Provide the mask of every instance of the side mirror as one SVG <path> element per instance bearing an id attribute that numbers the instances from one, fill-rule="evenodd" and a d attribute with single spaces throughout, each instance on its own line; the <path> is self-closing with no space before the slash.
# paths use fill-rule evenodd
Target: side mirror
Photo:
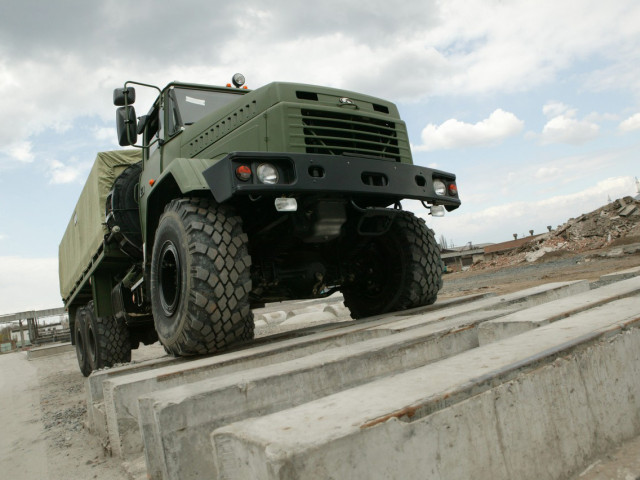
<path id="1" fill-rule="evenodd" d="M 138 118 L 137 127 L 137 134 L 139 135 L 143 133 L 144 129 L 145 129 L 150 117 L 149 115 L 143 115 Z"/>
<path id="2" fill-rule="evenodd" d="M 134 104 L 135 100 L 135 89 L 132 87 L 128 87 L 124 88 L 118 88 L 114 90 L 113 95 L 113 102 L 115 106 L 121 106 L 130 105 Z"/>
<path id="3" fill-rule="evenodd" d="M 134 145 L 137 140 L 137 135 L 136 114 L 133 106 L 121 106 L 116 111 L 116 118 L 118 142 L 120 146 L 125 146 Z"/>

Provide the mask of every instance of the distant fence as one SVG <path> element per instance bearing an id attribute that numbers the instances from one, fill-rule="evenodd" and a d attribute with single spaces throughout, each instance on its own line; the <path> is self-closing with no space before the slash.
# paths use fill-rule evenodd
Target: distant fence
<path id="1" fill-rule="evenodd" d="M 33 310 L 4 315 L 0 315 L 0 329 L 7 324 L 11 338 L 5 339 L 0 346 L 0 351 L 4 353 L 21 348 L 53 342 L 66 341 L 70 341 L 70 332 L 68 326 L 66 329 L 61 323 L 55 324 L 40 324 L 38 320 L 46 318 L 63 315 L 66 313 L 63 307 L 39 310 Z M 19 339 L 13 338 L 12 333 L 19 332 Z M 64 328 L 55 328 L 59 325 Z M 25 339 L 25 330 L 27 332 Z"/>
<path id="2" fill-rule="evenodd" d="M 63 306 L 58 308 L 38 310 L 33 310 L 4 315 L 0 315 L 0 324 L 13 322 L 21 320 L 34 319 L 42 318 L 65 314 L 65 310 Z"/>

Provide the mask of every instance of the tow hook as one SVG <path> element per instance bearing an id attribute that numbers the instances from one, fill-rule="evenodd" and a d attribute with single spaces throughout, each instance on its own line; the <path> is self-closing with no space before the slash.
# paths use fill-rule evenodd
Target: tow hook
<path id="1" fill-rule="evenodd" d="M 375 207 L 367 207 L 365 208 L 359 207 L 351 198 L 350 202 L 353 207 L 362 214 L 358 222 L 357 229 L 357 233 L 362 236 L 376 236 L 383 235 L 388 232 L 392 225 L 395 217 L 402 209 L 398 201 L 394 206 L 394 209 Z"/>

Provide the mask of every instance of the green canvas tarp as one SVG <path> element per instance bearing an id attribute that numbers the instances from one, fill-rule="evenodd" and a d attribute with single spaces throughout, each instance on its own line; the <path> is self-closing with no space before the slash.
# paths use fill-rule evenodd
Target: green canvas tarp
<path id="1" fill-rule="evenodd" d="M 78 281 L 103 243 L 104 237 L 108 232 L 105 223 L 105 209 L 106 199 L 116 178 L 130 165 L 139 162 L 141 158 L 140 150 L 121 150 L 117 151 L 100 152 L 97 156 L 86 183 L 79 198 L 59 247 L 59 269 L 60 291 L 63 299 L 67 299 Z"/>

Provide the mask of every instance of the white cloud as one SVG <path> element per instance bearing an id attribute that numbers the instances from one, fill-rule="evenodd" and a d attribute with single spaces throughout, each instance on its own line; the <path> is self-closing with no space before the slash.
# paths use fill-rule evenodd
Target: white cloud
<path id="1" fill-rule="evenodd" d="M 429 124 L 423 130 L 421 136 L 423 144 L 415 147 L 415 151 L 428 151 L 442 149 L 462 148 L 463 147 L 496 144 L 519 133 L 523 129 L 524 122 L 516 117 L 513 113 L 507 112 L 501 109 L 497 109 L 487 118 L 474 124 L 462 122 L 456 119 L 450 119 L 439 125 Z"/>
<path id="2" fill-rule="evenodd" d="M 85 170 L 82 165 L 74 164 L 72 165 L 63 163 L 57 160 L 50 160 L 48 163 L 48 168 L 49 182 L 52 184 L 63 184 L 75 182 L 83 179 L 83 174 Z"/>
<path id="3" fill-rule="evenodd" d="M 569 107 L 563 103 L 559 102 L 549 102 L 543 106 L 543 114 L 548 117 L 551 118 L 562 115 L 571 110 Z"/>
<path id="4" fill-rule="evenodd" d="M 35 309 L 56 308 L 62 306 L 59 290 L 58 269 L 58 262 L 56 258 L 27 258 L 15 256 L 0 257 L 0 290 L 3 299 L 0 305 L 0 314 L 6 314 Z"/>
<path id="5" fill-rule="evenodd" d="M 558 102 L 551 102 L 544 105 L 542 110 L 544 115 L 549 118 L 540 135 L 528 134 L 526 138 L 538 138 L 542 144 L 567 143 L 565 144 L 579 145 L 583 144 L 597 137 L 599 133 L 600 129 L 599 125 L 588 119 L 577 119 L 577 110 Z M 592 114 L 589 118 L 593 118 Z"/>
<path id="6" fill-rule="evenodd" d="M 539 168 L 534 174 L 535 177 L 539 179 L 546 180 L 550 178 L 548 177 L 553 177 L 558 175 L 562 173 L 561 169 L 555 166 L 547 167 L 549 166 L 545 166 Z"/>
<path id="7" fill-rule="evenodd" d="M 67 129 L 77 117 L 95 115 L 112 122 L 113 108 L 107 100 L 111 90 L 128 77 L 161 85 L 174 79 L 222 85 L 234 71 L 244 71 L 252 88 L 274 80 L 290 80 L 348 88 L 389 98 L 417 101 L 433 95 L 473 96 L 484 93 L 520 92 L 554 81 L 577 61 L 600 60 L 599 80 L 582 80 L 598 88 L 635 89 L 640 92 L 640 63 L 630 60 L 640 46 L 640 5 L 634 0 L 607 2 L 596 0 L 485 2 L 464 0 L 387 2 L 377 1 L 371 6 L 333 0 L 313 3 L 284 0 L 265 7 L 263 1 L 249 0 L 241 5 L 190 0 L 190 11 L 209 12 L 214 8 L 218 15 L 198 15 L 177 26 L 171 12 L 154 9 L 148 0 L 138 1 L 129 15 L 123 16 L 115 1 L 106 1 L 96 7 L 76 2 L 65 6 L 37 3 L 38 16 L 34 16 L 35 1 L 12 2 L 0 21 L 0 94 L 3 98 L 3 118 L 12 120 L 11 128 L 0 129 L 0 146 L 12 141 L 24 141 L 44 129 Z M 176 33 L 164 41 L 162 50 L 156 49 L 156 32 L 170 28 Z M 219 32 L 211 41 L 202 41 L 201 31 Z"/>
<path id="8" fill-rule="evenodd" d="M 570 114 L 566 115 L 563 114 L 555 117 L 548 121 L 544 127 L 540 137 L 543 144 L 562 143 L 577 145 L 583 144 L 597 137 L 599 132 L 599 126 L 595 123 L 584 120 L 579 120 L 575 118 Z"/>
<path id="9" fill-rule="evenodd" d="M 619 129 L 623 132 L 628 132 L 640 129 L 640 113 L 636 113 L 619 124 Z"/>
<path id="10" fill-rule="evenodd" d="M 469 92 L 484 92 L 497 90 L 522 91 L 554 80 L 577 60 L 585 61 L 601 55 L 607 67 L 616 67 L 625 72 L 638 72 L 637 62 L 628 60 L 637 50 L 640 16 L 639 4 L 628 1 L 603 3 L 596 0 L 570 0 L 559 2 L 551 0 L 532 2 L 521 1 L 503 2 L 470 2 L 453 0 L 442 4 L 441 17 L 445 20 L 430 34 L 438 46 L 464 46 L 449 55 L 455 73 L 449 78 L 450 90 L 467 87 Z M 621 76 L 620 71 L 603 73 L 603 77 L 619 79 L 617 85 L 640 86 L 640 82 L 631 75 Z"/>
<path id="11" fill-rule="evenodd" d="M 6 147 L 0 148 L 0 154 L 3 154 L 10 159 L 22 163 L 30 163 L 34 160 L 34 156 L 32 150 L 32 143 L 26 140 L 22 140 L 14 143 L 9 143 Z"/>
<path id="12" fill-rule="evenodd" d="M 104 127 L 100 128 L 94 128 L 93 133 L 94 138 L 98 140 L 104 141 L 108 141 L 114 143 L 114 145 L 117 145 L 117 135 L 116 128 Z"/>

